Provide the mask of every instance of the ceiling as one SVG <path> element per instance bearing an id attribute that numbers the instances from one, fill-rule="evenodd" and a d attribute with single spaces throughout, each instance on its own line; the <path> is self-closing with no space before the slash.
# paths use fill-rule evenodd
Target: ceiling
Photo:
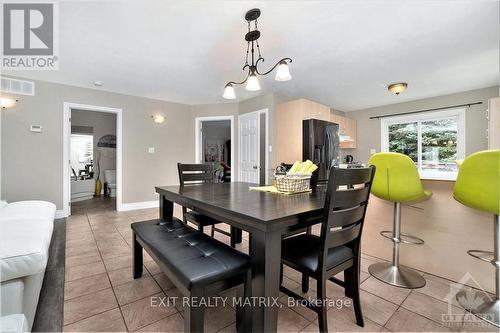
<path id="1" fill-rule="evenodd" d="M 294 58 L 290 68 L 293 79 L 287 82 L 275 82 L 272 74 L 260 79 L 262 92 L 248 92 L 241 86 L 236 88 L 237 97 L 241 100 L 272 91 L 291 97 L 304 97 L 347 111 L 498 85 L 499 79 L 499 1 L 491 1 L 256 1 L 147 1 L 64 1 L 60 3 L 60 71 L 7 72 L 18 76 L 190 104 L 225 103 L 221 96 L 226 81 L 243 79 L 242 69 L 246 47 L 243 37 L 247 30 L 243 16 L 248 9 L 258 7 L 263 11 L 258 24 L 262 34 L 260 44 L 265 61 L 261 70 L 265 70 L 281 57 Z M 408 82 L 408 91 L 398 97 L 387 92 L 385 84 L 400 81 Z M 103 87 L 94 87 L 93 80 L 103 81 Z"/>

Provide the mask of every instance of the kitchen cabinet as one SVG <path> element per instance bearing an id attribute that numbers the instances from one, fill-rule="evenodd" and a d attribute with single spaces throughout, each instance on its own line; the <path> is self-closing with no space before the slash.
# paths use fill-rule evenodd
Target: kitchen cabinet
<path id="1" fill-rule="evenodd" d="M 276 162 L 279 163 L 283 162 L 292 163 L 297 160 L 302 160 L 302 120 L 309 119 L 316 119 L 333 122 L 339 124 L 339 134 L 350 139 L 340 142 L 340 148 L 356 148 L 356 141 L 357 125 L 355 120 L 332 113 L 331 107 L 305 99 L 300 99 L 276 105 L 276 142 L 275 146 L 276 156 Z"/>
<path id="2" fill-rule="evenodd" d="M 347 149 L 356 148 L 357 124 L 356 120 L 338 115 L 333 113 L 331 113 L 330 117 L 330 121 L 339 124 L 339 136 L 344 139 L 340 141 L 340 148 Z"/>
<path id="3" fill-rule="evenodd" d="M 493 98 L 489 100 L 488 105 L 488 149 L 500 149 L 500 97 L 496 97 L 498 98 Z"/>
<path id="4" fill-rule="evenodd" d="M 330 121 L 330 107 L 305 99 L 299 99 L 288 102 L 279 104 L 276 107 L 276 142 L 275 146 L 277 163 L 285 162 L 292 163 L 297 160 L 302 161 L 302 120 L 309 119 L 316 119 Z"/>

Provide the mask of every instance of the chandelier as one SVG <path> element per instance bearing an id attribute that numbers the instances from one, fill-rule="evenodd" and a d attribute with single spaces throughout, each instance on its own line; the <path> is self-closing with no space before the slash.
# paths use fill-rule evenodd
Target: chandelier
<path id="1" fill-rule="evenodd" d="M 288 63 L 292 62 L 292 58 L 284 58 L 278 61 L 272 68 L 265 72 L 261 73 L 258 69 L 259 62 L 264 62 L 264 58 L 262 57 L 258 40 L 261 34 L 258 28 L 258 19 L 261 13 L 260 9 L 255 8 L 248 11 L 245 15 L 245 19 L 248 24 L 248 31 L 245 36 L 245 40 L 247 41 L 247 46 L 245 64 L 242 70 L 247 71 L 245 79 L 239 82 L 230 81 L 225 86 L 223 98 L 228 99 L 235 99 L 236 97 L 234 85 L 241 85 L 246 83 L 245 89 L 251 91 L 256 91 L 260 90 L 260 86 L 258 76 L 263 76 L 268 74 L 277 68 L 275 79 L 277 81 L 287 81 L 291 79 Z M 258 56 L 255 61 L 255 48 L 257 51 Z M 252 21 L 254 25 L 254 30 L 251 30 Z M 249 63 L 249 55 L 251 59 L 251 63 Z"/>

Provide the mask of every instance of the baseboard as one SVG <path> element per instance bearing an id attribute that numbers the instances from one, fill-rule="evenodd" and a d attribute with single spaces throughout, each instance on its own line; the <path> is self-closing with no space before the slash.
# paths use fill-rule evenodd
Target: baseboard
<path id="1" fill-rule="evenodd" d="M 154 208 L 159 207 L 159 203 L 158 199 L 153 201 L 136 202 L 132 203 L 124 203 L 117 209 L 120 211 L 128 211 L 141 209 Z"/>
<path id="2" fill-rule="evenodd" d="M 68 217 L 68 214 L 63 210 L 56 210 L 55 214 L 55 218 L 58 219 L 64 218 Z"/>

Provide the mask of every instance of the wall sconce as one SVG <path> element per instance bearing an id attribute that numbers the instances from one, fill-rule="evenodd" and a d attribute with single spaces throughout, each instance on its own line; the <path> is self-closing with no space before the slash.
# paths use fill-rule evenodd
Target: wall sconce
<path id="1" fill-rule="evenodd" d="M 13 107 L 16 103 L 18 100 L 13 99 L 4 97 L 0 97 L 0 105 L 2 109 L 9 108 Z"/>
<path id="2" fill-rule="evenodd" d="M 157 113 L 159 114 L 153 114 L 152 117 L 153 120 L 156 125 L 161 125 L 165 120 L 165 116 L 163 114 Z"/>

